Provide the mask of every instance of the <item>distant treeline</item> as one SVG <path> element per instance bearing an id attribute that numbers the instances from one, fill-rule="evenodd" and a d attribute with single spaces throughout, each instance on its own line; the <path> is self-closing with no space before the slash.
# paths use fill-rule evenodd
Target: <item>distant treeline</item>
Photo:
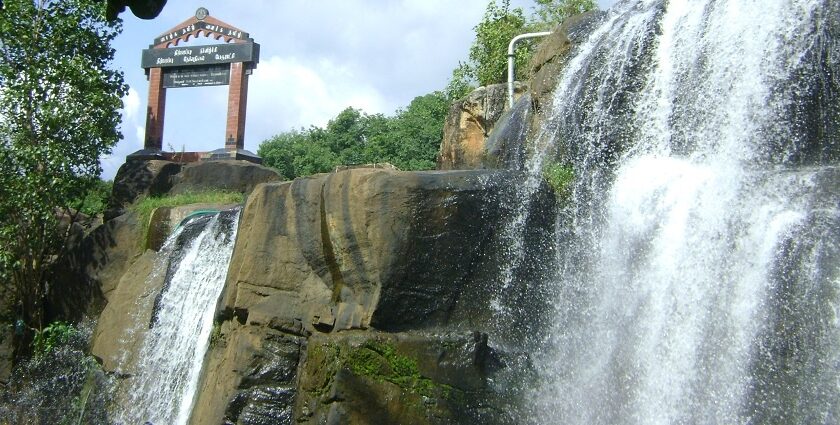
<path id="1" fill-rule="evenodd" d="M 534 0 L 535 5 L 530 16 L 521 8 L 512 8 L 509 0 L 490 0 L 481 21 L 474 28 L 476 36 L 467 60 L 458 64 L 443 92 L 435 92 L 415 98 L 407 108 L 400 110 L 391 118 L 381 114 L 369 115 L 358 109 L 347 108 L 327 124 L 326 128 L 313 127 L 282 133 L 262 143 L 257 151 L 266 165 L 276 168 L 288 179 L 332 170 L 336 165 L 347 165 L 388 162 L 403 170 L 434 169 L 449 104 L 465 96 L 476 87 L 505 82 L 507 77 L 507 45 L 514 36 L 529 32 L 550 30 L 570 16 L 597 8 L 595 0 Z M 516 51 L 516 79 L 523 80 L 529 78 L 527 65 L 538 41 L 526 39 Z"/>
<path id="2" fill-rule="evenodd" d="M 403 170 L 421 170 L 434 168 L 443 130 L 444 123 L 450 102 L 441 91 L 417 97 L 404 109 L 398 110 L 394 116 L 379 114 L 368 115 L 360 110 L 349 107 L 341 112 L 323 128 L 313 127 L 281 133 L 263 142 L 258 149 L 258 155 L 262 157 L 265 165 L 275 168 L 287 179 L 319 173 L 332 171 L 335 166 L 388 162 Z"/>

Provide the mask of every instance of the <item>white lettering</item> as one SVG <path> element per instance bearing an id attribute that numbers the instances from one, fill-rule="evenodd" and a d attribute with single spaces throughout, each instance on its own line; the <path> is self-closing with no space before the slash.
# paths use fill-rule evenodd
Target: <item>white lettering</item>
<path id="1" fill-rule="evenodd" d="M 190 49 L 175 49 L 174 54 L 176 56 L 188 55 L 192 55 L 192 50 Z"/>
<path id="2" fill-rule="evenodd" d="M 170 64 L 174 63 L 174 58 L 157 58 L 156 64 L 158 65 L 165 64 Z"/>
<path id="3" fill-rule="evenodd" d="M 203 55 L 199 56 L 187 56 L 183 57 L 183 62 L 188 63 L 199 62 L 203 62 L 207 58 Z"/>
<path id="4" fill-rule="evenodd" d="M 209 47 L 205 47 L 201 48 L 199 53 L 202 54 L 207 54 L 214 53 L 218 51 L 218 47 L 214 46 L 207 46 Z"/>
<path id="5" fill-rule="evenodd" d="M 218 54 L 215 55 L 215 60 L 231 60 L 235 58 L 236 56 L 235 52 L 222 55 Z"/>

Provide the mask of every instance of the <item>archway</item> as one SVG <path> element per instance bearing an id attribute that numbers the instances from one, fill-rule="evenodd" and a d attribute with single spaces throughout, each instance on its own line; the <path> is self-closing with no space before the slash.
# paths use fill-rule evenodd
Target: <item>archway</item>
<path id="1" fill-rule="evenodd" d="M 244 136 L 247 102 L 248 78 L 255 68 L 259 60 L 259 46 L 245 31 L 210 16 L 208 10 L 202 7 L 198 9 L 195 15 L 155 38 L 150 47 L 142 52 L 141 66 L 145 69 L 149 83 L 149 89 L 144 149 L 131 155 L 132 158 L 171 158 L 177 154 L 162 151 L 167 89 L 223 85 L 229 85 L 226 126 L 224 138 L 224 148 L 208 152 L 180 153 L 181 161 L 192 161 L 204 158 L 232 158 L 261 162 L 260 158 L 244 149 Z M 211 37 L 225 42 L 220 44 L 178 46 L 200 36 Z"/>

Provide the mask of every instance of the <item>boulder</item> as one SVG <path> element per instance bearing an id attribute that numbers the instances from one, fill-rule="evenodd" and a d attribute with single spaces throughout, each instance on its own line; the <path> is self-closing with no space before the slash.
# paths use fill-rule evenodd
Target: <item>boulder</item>
<path id="1" fill-rule="evenodd" d="M 309 331 L 376 327 L 385 331 L 445 324 L 453 312 L 463 284 L 474 278 L 473 269 L 489 255 L 495 233 L 502 219 L 515 207 L 513 200 L 519 175 L 499 171 L 411 172 L 377 169 L 352 169 L 330 174 L 258 186 L 249 198 L 244 210 L 221 306 L 223 310 L 248 312 L 249 321 L 267 325 L 280 306 Z"/>
<path id="2" fill-rule="evenodd" d="M 281 176 L 272 169 L 246 161 L 229 160 L 203 161 L 185 164 L 164 160 L 135 160 L 127 161 L 119 170 L 115 178 L 108 209 L 105 214 L 105 219 L 108 220 L 124 213 L 125 208 L 144 196 L 158 196 L 210 190 L 217 190 L 248 193 L 259 183 L 281 180 Z"/>
<path id="3" fill-rule="evenodd" d="M 495 168 L 495 161 L 486 162 L 488 154 L 485 144 L 487 138 L 491 133 L 496 123 L 508 108 L 507 84 L 495 84 L 478 88 L 466 97 L 452 104 L 445 123 L 444 134 L 439 153 L 437 165 L 438 170 L 476 169 Z M 513 94 L 517 97 L 525 92 L 525 85 L 515 82 Z"/>
<path id="4" fill-rule="evenodd" d="M 217 161 L 203 161 L 186 164 L 179 173 L 172 178 L 173 185 L 169 193 L 176 194 L 209 190 L 219 190 L 246 193 L 250 193 L 257 184 L 274 181 L 279 181 L 283 178 L 273 169 L 246 161 L 234 160 L 219 160 Z"/>
<path id="5" fill-rule="evenodd" d="M 168 192 L 172 186 L 172 176 L 180 172 L 182 165 L 171 161 L 159 160 L 128 160 L 118 171 L 115 177 L 111 196 L 109 200 L 108 209 L 105 213 L 105 221 L 125 213 L 125 207 L 131 204 L 143 196 L 159 196 Z"/>

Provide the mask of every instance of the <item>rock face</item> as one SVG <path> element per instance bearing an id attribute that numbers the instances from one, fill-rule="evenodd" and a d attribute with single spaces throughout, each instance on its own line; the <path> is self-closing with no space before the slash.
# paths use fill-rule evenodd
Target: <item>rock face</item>
<path id="1" fill-rule="evenodd" d="M 137 255 L 141 253 L 139 241 L 142 237 L 137 216 L 133 213 L 127 213 L 107 221 L 90 232 L 74 247 L 58 268 L 56 281 L 64 283 L 52 287 L 48 294 L 47 311 L 47 320 L 66 320 L 77 321 L 86 316 L 95 316 L 100 313 Z"/>
<path id="2" fill-rule="evenodd" d="M 152 275 L 156 254 L 153 250 L 148 250 L 134 260 L 111 295 L 108 303 L 99 318 L 91 346 L 91 353 L 101 361 L 104 369 L 112 372 L 131 373 L 135 362 L 134 358 L 142 345 L 143 337 L 148 327 L 152 313 L 154 299 L 163 284 L 163 273 L 159 274 L 155 279 L 148 279 Z"/>
<path id="3" fill-rule="evenodd" d="M 167 193 L 172 187 L 171 177 L 181 171 L 181 164 L 169 161 L 157 160 L 130 160 L 121 166 L 115 177 L 112 193 L 105 216 L 106 220 L 119 216 L 125 212 L 124 208 L 142 196 L 158 196 Z"/>
<path id="4" fill-rule="evenodd" d="M 172 187 L 169 193 L 174 194 L 193 192 L 212 189 L 246 193 L 251 192 L 256 185 L 260 183 L 282 180 L 280 175 L 273 169 L 246 161 L 226 160 L 208 161 L 195 162 L 184 165 L 180 173 L 171 177 Z"/>
<path id="5" fill-rule="evenodd" d="M 497 122 L 508 108 L 507 84 L 495 84 L 479 88 L 471 93 L 464 99 L 454 102 L 449 111 L 444 128 L 444 134 L 439 154 L 437 168 L 441 170 L 476 169 L 495 168 L 496 162 L 487 150 L 485 145 L 485 141 L 492 131 Z M 525 92 L 525 86 L 519 82 L 514 84 L 514 96 L 518 97 Z"/>
<path id="6" fill-rule="evenodd" d="M 281 180 L 280 175 L 269 168 L 245 161 L 224 160 L 216 161 L 206 161 L 183 164 L 174 161 L 156 160 L 128 160 L 119 170 L 115 178 L 113 190 L 108 209 L 105 214 L 105 220 L 113 218 L 125 213 L 125 208 L 143 196 L 160 196 L 166 194 L 178 194 L 212 189 L 248 193 L 259 183 Z"/>
<path id="7" fill-rule="evenodd" d="M 516 171 L 494 170 L 403 172 L 390 169 L 355 168 L 284 182 L 272 171 L 260 166 L 226 161 L 185 165 L 152 160 L 125 165 L 118 175 L 109 219 L 89 240 L 76 261 L 104 308 L 95 336 L 94 351 L 107 370 L 115 371 L 121 354 L 115 342 L 125 337 L 125 330 L 151 320 L 153 300 L 163 282 L 147 280 L 154 253 L 136 248 L 140 225 L 125 208 L 140 196 L 218 188 L 248 193 L 226 284 L 218 304 L 214 330 L 190 423 L 264 424 L 279 423 L 404 424 L 518 423 L 517 409 L 531 370 L 527 354 L 497 347 L 523 347 L 530 338 L 539 338 L 540 316 L 549 309 L 547 294 L 538 293 L 538 278 L 550 275 L 545 268 L 553 252 L 555 195 L 543 184 L 533 204 L 521 206 L 516 193 L 524 178 Z M 439 158 L 439 168 L 521 169 L 525 142 L 550 101 L 553 83 L 570 50 L 600 17 L 591 14 L 570 20 L 545 42 L 533 61 L 534 79 L 528 87 L 518 85 L 519 101 L 506 113 L 507 96 L 504 84 L 483 88 L 452 108 Z M 524 217 L 522 253 L 512 253 L 505 231 L 515 216 Z M 192 208 L 160 211 L 161 221 L 175 222 Z M 511 263 L 517 278 L 500 289 L 504 266 Z M 160 230 L 157 241 L 171 229 L 171 224 Z M 136 247 L 119 251 L 117 244 Z M 507 316 L 504 311 L 528 312 Z"/>
<path id="8" fill-rule="evenodd" d="M 486 424 L 517 423 L 512 407 L 516 398 L 491 386 L 487 379 L 504 367 L 502 360 L 492 348 L 488 347 L 486 335 L 478 333 L 470 334 L 404 334 L 347 333 L 334 336 L 317 335 L 310 338 L 303 354 L 304 361 L 300 373 L 300 392 L 295 405 L 294 420 L 300 423 L 375 424 L 481 423 Z"/>
<path id="9" fill-rule="evenodd" d="M 250 196 L 244 210 L 225 289 L 220 300 L 217 318 L 219 336 L 209 354 L 191 423 L 265 423 L 269 416 L 313 424 L 332 416 L 340 423 L 377 423 L 361 419 L 368 408 L 351 401 L 342 407 L 325 404 L 319 389 L 308 387 L 299 371 L 309 369 L 312 341 L 352 352 L 361 342 L 342 339 L 359 331 L 363 340 L 380 338 L 372 330 L 392 332 L 381 338 L 418 341 L 417 346 L 441 344 L 447 340 L 429 336 L 428 331 L 468 327 L 493 332 L 491 302 L 495 293 L 485 271 L 493 270 L 499 256 L 496 232 L 515 204 L 511 201 L 519 176 L 500 171 L 406 172 L 377 169 L 352 169 L 330 174 L 258 186 Z M 335 357 L 335 376 L 330 377 L 350 399 L 363 398 L 371 391 L 388 390 L 379 397 L 393 393 L 417 401 L 415 390 L 381 385 L 362 391 L 371 376 L 361 376 L 364 385 L 348 384 L 347 365 Z M 460 423 L 461 415 L 450 401 L 431 410 L 391 417 L 410 423 Z M 398 349 L 425 365 L 442 352 L 421 354 Z M 434 366 L 417 372 L 425 379 L 447 385 L 446 380 L 432 380 Z M 541 208 L 553 208 L 553 196 L 548 193 Z M 440 408 L 448 412 L 439 421 L 433 410 Z M 340 409 L 346 413 L 330 413 L 323 409 Z M 293 410 L 288 400 L 298 400 Z M 487 371 L 481 384 L 493 373 Z"/>
<path id="10" fill-rule="evenodd" d="M 540 43 L 531 60 L 530 69 L 532 77 L 529 82 L 529 90 L 535 110 L 539 112 L 550 106 L 551 97 L 558 82 L 558 77 L 568 61 L 570 53 L 575 46 L 585 41 L 591 32 L 606 14 L 601 11 L 592 11 L 573 16 L 567 19 Z"/>

